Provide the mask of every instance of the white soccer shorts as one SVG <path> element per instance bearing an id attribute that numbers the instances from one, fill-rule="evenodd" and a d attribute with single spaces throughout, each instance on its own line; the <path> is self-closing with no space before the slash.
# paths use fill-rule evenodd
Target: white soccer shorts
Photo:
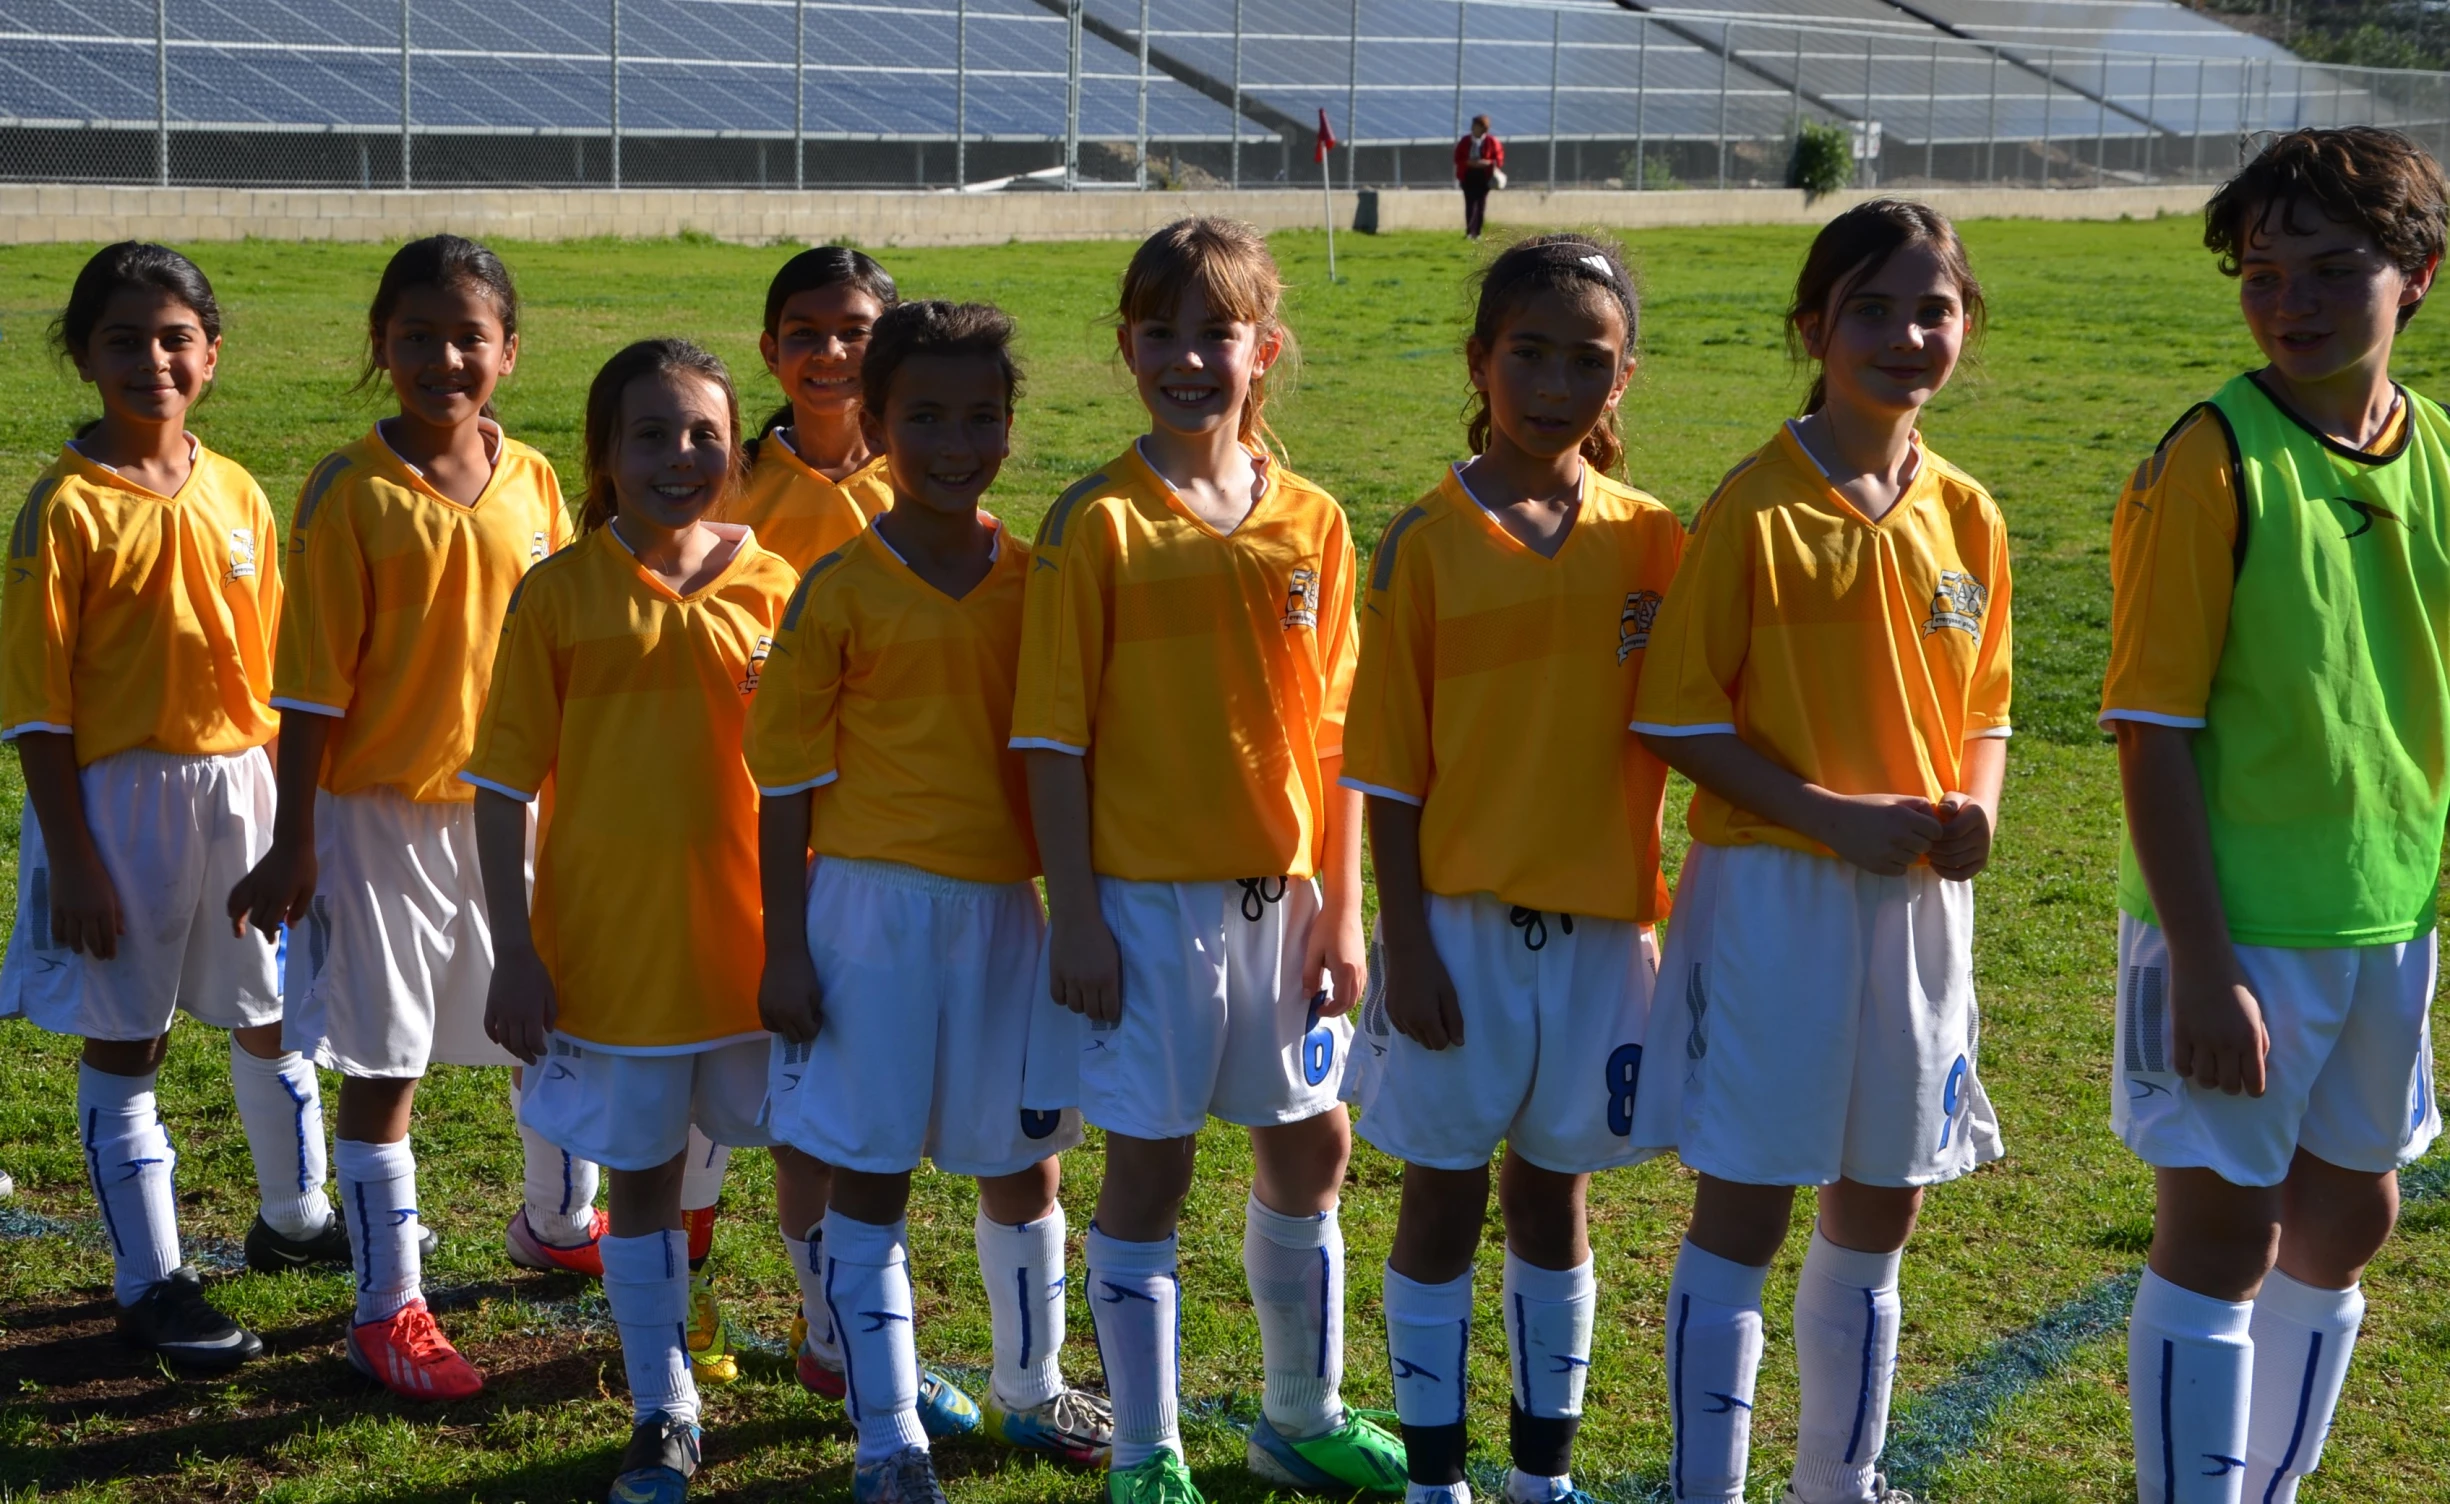
<path id="1" fill-rule="evenodd" d="M 1336 1107 L 1352 1027 L 1346 1017 L 1322 1018 L 1300 975 L 1310 927 L 1321 907 L 1315 882 L 1277 878 L 1195 883 L 1139 882 L 1101 876 L 1097 880 L 1102 913 L 1121 953 L 1121 1017 L 1113 1023 L 1090 1023 L 1079 1030 L 1079 1100 L 1085 1120 L 1109 1131 L 1156 1141 L 1191 1136 L 1212 1116 L 1242 1126 L 1269 1126 L 1303 1120 Z"/>
<path id="2" fill-rule="evenodd" d="M 275 803 L 274 774 L 262 748 L 225 756 L 182 755 L 135 748 L 96 760 L 79 771 L 86 821 L 117 894 L 125 929 L 108 961 L 75 952 L 51 938 L 51 863 L 31 801 L 22 810 L 17 909 L 5 964 L 0 964 L 0 1017 L 18 1013 L 51 1032 L 103 1040 L 150 1040 L 166 1034 L 178 1010 L 216 1028 L 254 1027 L 281 1021 L 282 1007 L 273 943 L 252 929 L 235 937 L 226 910 L 227 896 L 268 847 Z"/>
<path id="3" fill-rule="evenodd" d="M 1676 1150 L 1687 1167 L 1731 1182 L 1769 1185 L 1826 1185 L 1843 1178 L 1870 1185 L 1918 1187 L 1954 1179 L 2003 1154 L 1996 1116 L 1980 1081 L 1971 949 L 1974 904 L 1971 883 L 1943 880 L 1926 867 L 1881 877 L 1839 860 L 1768 845 L 1723 847 L 1695 844 L 1684 867 L 1670 925 L 1635 1105 L 1634 1144 Z"/>
<path id="4" fill-rule="evenodd" d="M 2173 1074 L 2174 1031 L 2166 938 L 2156 926 L 2121 913 L 2112 1126 L 2127 1147 L 2156 1168 L 2208 1168 L 2235 1185 L 2272 1186 L 2284 1180 L 2298 1148 L 2345 1169 L 2382 1175 L 2421 1157 L 2442 1130 L 2432 1082 L 2429 1019 L 2439 965 L 2435 933 L 2399 944 L 2310 949 L 2238 945 L 2233 949 L 2263 1012 L 2269 1043 L 2266 1092 L 2259 1098 L 2202 1088 Z"/>
<path id="5" fill-rule="evenodd" d="M 875 1175 L 908 1172 L 925 1157 L 943 1172 L 978 1177 L 1011 1175 L 1082 1141 L 1079 1110 L 1033 1111 L 1024 1106 L 1024 1079 L 1039 983 L 1044 924 L 1034 883 L 970 883 L 897 863 L 819 858 L 809 884 L 805 925 L 820 992 L 818 1037 L 804 1045 L 776 1037 L 772 1043 L 769 1128 L 776 1138 L 828 1164 Z"/>
<path id="6" fill-rule="evenodd" d="M 1425 907 L 1433 943 L 1456 989 L 1465 1042 L 1436 1052 L 1393 1030 L 1377 986 L 1355 1033 L 1356 1071 L 1366 1075 L 1357 1132 L 1396 1159 L 1445 1171 L 1484 1167 L 1501 1140 L 1532 1164 L 1559 1174 L 1584 1174 L 1631 1164 L 1653 1155 L 1631 1142 L 1634 1103 L 1658 962 L 1649 927 L 1629 922 L 1528 910 L 1483 894 L 1460 897 L 1430 894 Z"/>
<path id="7" fill-rule="evenodd" d="M 432 1062 L 468 1066 L 519 1064 L 485 1034 L 483 1015 L 494 960 L 470 803 L 414 802 L 387 788 L 339 796 L 316 791 L 317 888 L 304 921 L 293 925 L 288 951 L 286 1047 L 303 1051 L 325 1068 L 368 1078 L 418 1078 Z"/>
<path id="8" fill-rule="evenodd" d="M 686 1149 L 692 1123 L 712 1142 L 734 1148 L 771 1146 L 775 1141 L 764 1125 L 770 1042 L 764 1033 L 666 1053 L 615 1052 L 555 1032 L 539 1065 L 526 1068 L 519 1111 L 519 1122 L 565 1152 L 618 1171 L 645 1171 L 667 1164 Z"/>

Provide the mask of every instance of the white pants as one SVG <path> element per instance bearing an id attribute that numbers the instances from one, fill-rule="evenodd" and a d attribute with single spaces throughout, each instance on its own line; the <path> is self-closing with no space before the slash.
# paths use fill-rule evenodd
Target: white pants
<path id="1" fill-rule="evenodd" d="M 2204 1089 L 2172 1073 L 2174 1041 L 2167 942 L 2159 928 L 2121 913 L 2112 1128 L 2137 1155 L 2158 1168 L 2208 1168 L 2235 1185 L 2270 1186 L 2283 1181 L 2298 1148 L 2341 1168 L 2382 1175 L 2419 1159 L 2440 1133 L 2441 1119 L 2432 1088 L 2429 1019 L 2439 963 L 2435 934 L 2398 944 L 2312 949 L 2239 945 L 2233 948 L 2262 1009 L 2269 1042 L 2266 1094 L 2259 1098 Z"/>
<path id="2" fill-rule="evenodd" d="M 997 885 L 968 882 L 893 863 L 820 858 L 811 873 L 805 924 L 821 996 L 819 1034 L 808 1044 L 773 1039 L 769 1126 L 775 1137 L 829 1164 L 873 1175 L 913 1171 L 923 1156 L 948 1173 L 985 1178 L 1012 1174 L 1081 1142 L 1078 1108 L 1036 1112 L 1022 1105 L 1045 927 L 1035 887 L 1028 881 Z"/>
<path id="3" fill-rule="evenodd" d="M 252 930 L 234 937 L 226 908 L 227 896 L 269 847 L 275 797 L 273 772 L 261 748 L 226 756 L 193 756 L 133 748 L 95 761 L 79 771 L 86 822 L 117 895 L 124 926 L 114 958 L 103 960 L 73 951 L 51 938 L 51 860 L 30 799 L 22 810 L 17 907 L 5 964 L 0 964 L 0 1016 L 21 1013 L 48 1031 L 102 1040 L 149 1040 L 165 1034 L 179 1010 L 218 1029 L 278 1023 L 283 1013 L 273 943 Z"/>
<path id="4" fill-rule="evenodd" d="M 1826 1185 L 1842 1177 L 1873 1186 L 1922 1186 L 1947 1181 L 2003 1154 L 1998 1125 L 1978 1072 L 1978 1021 L 1971 971 L 1973 896 L 1970 883 L 1943 880 L 1924 866 L 1886 878 L 1839 860 L 1767 845 L 1722 847 L 1695 844 L 1683 870 L 1662 963 L 1660 1005 L 1652 1011 L 1635 1108 L 1634 1143 L 1676 1150 L 1687 1167 L 1725 1180 L 1764 1185 Z"/>
<path id="5" fill-rule="evenodd" d="M 1355 1049 L 1370 1060 L 1357 1132 L 1394 1158 L 1435 1169 L 1462 1170 L 1485 1166 L 1501 1140 L 1534 1165 L 1562 1174 L 1590 1173 L 1636 1162 L 1652 1154 L 1631 1142 L 1634 1104 L 1658 961 L 1648 925 L 1520 909 L 1486 895 L 1431 895 L 1424 900 L 1432 940 L 1455 988 L 1464 1028 L 1464 1043 L 1435 1052 L 1394 1031 L 1379 999 L 1365 1011 Z"/>
<path id="6" fill-rule="evenodd" d="M 608 1051 L 560 1034 L 551 1035 L 545 1060 L 525 1071 L 519 1122 L 569 1154 L 619 1171 L 644 1171 L 664 1165 L 684 1151 L 692 1123 L 712 1142 L 730 1147 L 767 1147 L 775 1141 L 763 1125 L 770 1041 L 762 1033 L 746 1039 L 713 1042 L 688 1052 L 645 1054 Z"/>

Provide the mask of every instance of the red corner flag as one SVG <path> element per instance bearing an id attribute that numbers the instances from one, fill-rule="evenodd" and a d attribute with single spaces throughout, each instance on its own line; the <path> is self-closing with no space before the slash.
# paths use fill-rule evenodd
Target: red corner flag
<path id="1" fill-rule="evenodd" d="M 1324 163 L 1328 152 L 1338 147 L 1339 143 L 1333 133 L 1325 110 L 1322 106 L 1318 112 L 1318 125 L 1313 157 L 1314 163 Z"/>

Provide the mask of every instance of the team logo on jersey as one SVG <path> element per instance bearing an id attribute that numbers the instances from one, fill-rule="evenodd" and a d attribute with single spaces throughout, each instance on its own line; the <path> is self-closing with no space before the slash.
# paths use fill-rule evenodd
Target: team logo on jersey
<path id="1" fill-rule="evenodd" d="M 1294 569 L 1290 578 L 1282 624 L 1286 630 L 1301 628 L 1316 629 L 1321 591 L 1317 571 L 1307 566 Z"/>
<path id="2" fill-rule="evenodd" d="M 1989 592 L 1987 586 L 1967 571 L 1942 570 L 1931 599 L 1930 610 L 1922 635 L 1928 637 L 1944 629 L 1960 630 L 1979 640 Z"/>
<path id="3" fill-rule="evenodd" d="M 2330 498 L 2333 503 L 2348 510 L 2358 518 L 2357 526 L 2344 529 L 2344 539 L 2353 539 L 2371 531 L 2376 520 L 2386 521 L 2405 528 L 2407 522 L 2385 506 L 2359 498 L 2341 496 Z"/>
<path id="4" fill-rule="evenodd" d="M 548 533 L 542 530 L 537 530 L 532 534 L 530 562 L 542 561 L 548 555 Z"/>
<path id="5" fill-rule="evenodd" d="M 762 667 L 770 655 L 772 648 L 772 637 L 761 634 L 755 638 L 755 644 L 749 659 L 745 675 L 738 685 L 739 692 L 745 696 L 754 693 L 759 685 Z"/>
<path id="6" fill-rule="evenodd" d="M 251 528 L 232 528 L 229 533 L 229 567 L 224 581 L 233 581 L 254 576 L 256 572 L 256 547 Z"/>
<path id="7" fill-rule="evenodd" d="M 1647 647 L 1654 621 L 1663 599 L 1658 592 L 1645 590 L 1626 593 L 1620 616 L 1616 661 L 1621 667 L 1633 652 Z"/>

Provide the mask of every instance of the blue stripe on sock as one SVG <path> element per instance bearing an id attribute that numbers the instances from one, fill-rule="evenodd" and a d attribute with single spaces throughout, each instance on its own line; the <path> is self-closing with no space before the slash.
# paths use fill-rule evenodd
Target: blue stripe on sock
<path id="1" fill-rule="evenodd" d="M 1017 1365 L 1024 1369 L 1029 1368 L 1033 1341 L 1030 1305 L 1032 1283 L 1030 1269 L 1022 1265 L 1015 1274 L 1021 1327 L 1020 1348 Z"/>
<path id="2" fill-rule="evenodd" d="M 96 1198 L 115 1259 L 124 1257 L 124 1245 L 111 1210 L 101 1177 L 97 1138 L 99 1113 L 97 1108 L 88 1108 L 84 1144 L 90 1182 Z"/>
<path id="3" fill-rule="evenodd" d="M 558 1214 L 566 1218 L 571 1215 L 574 1196 L 574 1179 L 573 1156 L 566 1150 L 561 1151 L 563 1194 Z"/>
<path id="4" fill-rule="evenodd" d="M 1531 1397 L 1527 1323 L 1522 1296 L 1518 1292 L 1513 1299 L 1514 1340 L 1512 1344 L 1517 1375 L 1518 1390 L 1527 1411 Z"/>
<path id="5" fill-rule="evenodd" d="M 1319 1251 L 1321 1263 L 1319 1341 L 1316 1374 L 1323 1379 L 1328 1372 L 1329 1314 L 1328 1309 L 1329 1289 L 1332 1283 L 1329 1251 L 1323 1244 Z"/>
<path id="6" fill-rule="evenodd" d="M 860 1419 L 855 1371 L 852 1360 L 852 1345 L 845 1336 L 838 1343 L 845 1379 L 845 1404 L 846 1412 L 856 1427 Z M 834 1302 L 833 1283 L 833 1265 L 830 1261 L 824 1268 L 824 1298 L 830 1320 L 836 1333 L 841 1333 L 844 1329 Z"/>
<path id="7" fill-rule="evenodd" d="M 291 1101 L 295 1110 L 293 1118 L 298 1162 L 298 1190 L 301 1195 L 315 1188 L 309 1165 L 307 1126 L 310 1095 L 293 1089 L 290 1079 L 285 1073 L 277 1073 L 275 1078 Z M 320 1131 L 320 1121 L 315 1126 Z"/>
<path id="8" fill-rule="evenodd" d="M 2173 1402 L 2174 1368 L 2174 1340 L 2164 1339 L 2162 1343 L 2162 1365 L 2160 1381 L 2160 1412 L 2164 1483 L 2163 1504 L 2174 1504 L 2176 1494 L 2174 1444 L 2171 1434 Z"/>
<path id="9" fill-rule="evenodd" d="M 1873 1390 L 1873 1373 L 1878 1319 L 1874 1291 L 1865 1288 L 1862 1292 L 1864 1299 L 1866 1324 L 1861 1350 L 1858 1407 L 1843 1462 L 1851 1465 L 1855 1463 L 1866 1423 Z"/>
<path id="10" fill-rule="evenodd" d="M 1468 1312 L 1463 1321 L 1459 1323 L 1459 1332 L 1457 1354 L 1453 1370 L 1453 1382 L 1457 1405 L 1453 1424 L 1462 1425 L 1466 1420 L 1465 1383 L 1470 1332 L 1470 1320 Z"/>
<path id="11" fill-rule="evenodd" d="M 1675 1493 L 1680 1496 L 1684 1493 L 1682 1467 L 1686 1439 L 1685 1428 L 1683 1373 L 1686 1326 L 1689 1320 L 1691 1296 L 1687 1293 L 1679 1301 L 1672 1347 L 1670 1399 L 1671 1403 L 1671 1479 Z"/>
<path id="12" fill-rule="evenodd" d="M 351 1182 L 350 1188 L 360 1223 L 359 1233 L 353 1245 L 353 1260 L 358 1270 L 358 1289 L 361 1294 L 371 1292 L 371 1271 L 373 1243 L 370 1216 L 367 1208 L 365 1182 Z"/>
<path id="13" fill-rule="evenodd" d="M 2271 1504 L 2300 1450 L 2313 1392 L 2322 1348 L 2323 1333 L 2313 1332 L 2301 1383 L 2300 1396 L 2288 1446 L 2263 1496 L 2262 1504 Z"/>

